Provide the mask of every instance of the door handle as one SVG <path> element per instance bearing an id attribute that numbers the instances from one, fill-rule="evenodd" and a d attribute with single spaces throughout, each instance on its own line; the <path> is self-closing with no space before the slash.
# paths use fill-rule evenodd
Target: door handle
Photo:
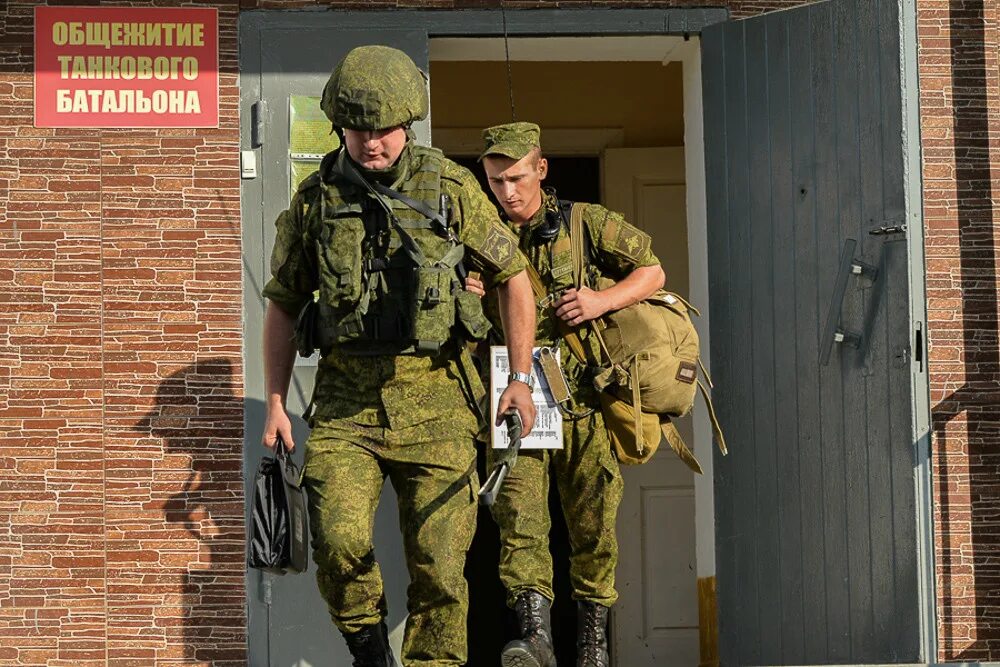
<path id="1" fill-rule="evenodd" d="M 841 255 L 839 268 L 821 343 L 822 347 L 820 362 L 823 367 L 828 365 L 834 343 L 847 345 L 853 348 L 859 348 L 861 341 L 861 334 L 843 327 L 841 321 L 841 312 L 849 278 L 852 276 L 859 277 L 866 274 L 873 282 L 878 279 L 878 268 L 867 264 L 855 257 L 858 242 L 854 239 L 846 239 Z"/>

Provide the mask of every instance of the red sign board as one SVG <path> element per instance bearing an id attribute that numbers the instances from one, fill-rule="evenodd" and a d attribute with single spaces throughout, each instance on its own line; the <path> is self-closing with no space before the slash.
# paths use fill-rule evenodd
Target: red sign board
<path id="1" fill-rule="evenodd" d="M 38 6 L 35 10 L 35 126 L 110 128 L 143 127 L 217 127 L 219 114 L 218 75 L 218 14 L 216 8 L 143 8 L 59 6 Z"/>

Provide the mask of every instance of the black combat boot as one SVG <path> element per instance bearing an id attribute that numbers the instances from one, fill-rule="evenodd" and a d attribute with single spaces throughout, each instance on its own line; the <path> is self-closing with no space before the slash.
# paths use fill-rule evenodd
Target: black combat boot
<path id="1" fill-rule="evenodd" d="M 388 642 L 388 632 L 384 621 L 367 626 L 360 630 L 353 633 L 345 633 L 344 636 L 353 659 L 353 667 L 395 667 L 395 662 L 393 654 Z"/>
<path id="2" fill-rule="evenodd" d="M 608 645 L 606 632 L 609 608 L 593 602 L 579 601 L 577 617 L 578 624 L 577 645 L 577 667 L 609 667 Z"/>
<path id="3" fill-rule="evenodd" d="M 519 595 L 515 601 L 514 610 L 517 615 L 521 638 L 510 642 L 503 649 L 501 659 L 502 667 L 557 667 L 553 647 L 550 620 L 550 601 L 536 591 L 528 591 Z"/>

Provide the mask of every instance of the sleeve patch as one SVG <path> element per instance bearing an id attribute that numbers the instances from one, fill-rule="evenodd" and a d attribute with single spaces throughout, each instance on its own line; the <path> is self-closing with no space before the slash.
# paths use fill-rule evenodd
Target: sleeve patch
<path id="1" fill-rule="evenodd" d="M 650 241 L 649 236 L 639 230 L 627 225 L 621 225 L 615 246 L 618 252 L 624 256 L 634 261 L 640 259 L 648 249 Z"/>
<path id="2" fill-rule="evenodd" d="M 498 268 L 502 269 L 508 266 L 513 257 L 516 250 L 515 242 L 513 237 L 496 228 L 491 228 L 485 240 L 480 249 L 480 253 L 483 257 L 491 262 Z"/>

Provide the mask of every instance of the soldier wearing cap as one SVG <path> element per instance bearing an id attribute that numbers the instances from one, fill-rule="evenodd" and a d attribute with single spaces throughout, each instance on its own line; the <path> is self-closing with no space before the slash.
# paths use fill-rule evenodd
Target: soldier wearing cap
<path id="1" fill-rule="evenodd" d="M 324 91 L 321 105 L 342 138 L 343 147 L 325 156 L 318 171 L 306 178 L 277 222 L 263 335 L 268 414 L 262 443 L 273 448 L 279 435 L 288 449 L 293 447 L 291 425 L 284 406 L 296 348 L 304 355 L 320 350 L 302 480 L 308 494 L 312 540 L 320 590 L 359 667 L 395 666 L 385 627 L 386 604 L 372 542 L 373 519 L 386 476 L 395 488 L 410 580 L 402 660 L 406 666 L 439 667 L 466 663 L 467 589 L 463 569 L 476 524 L 475 438 L 483 425 L 472 410 L 485 391 L 470 364 L 465 341 L 483 337 L 489 328 L 477 297 L 461 288 L 465 270 L 477 270 L 499 297 L 514 372 L 499 407 L 516 409 L 529 430 L 535 413 L 525 376 L 530 372 L 535 313 L 531 289 L 515 236 L 503 226 L 470 172 L 414 141 L 409 124 L 428 115 L 426 81 L 408 55 L 382 45 L 352 49 L 335 69 Z"/>
<path id="2" fill-rule="evenodd" d="M 555 664 L 548 611 L 552 600 L 552 564 L 548 542 L 550 523 L 546 502 L 550 480 L 557 488 L 569 531 L 571 584 L 578 606 L 577 667 L 608 667 L 606 628 L 608 610 L 618 598 L 613 584 L 618 551 L 614 525 L 622 493 L 622 478 L 607 435 L 589 365 L 572 354 L 559 332 L 642 300 L 663 286 L 664 274 L 650 247 L 650 237 L 601 205 L 560 201 L 554 191 L 541 187 L 549 168 L 540 148 L 540 127 L 534 123 L 518 122 L 488 128 L 484 131 L 485 149 L 480 157 L 492 189 L 505 217 L 546 294 L 538 303 L 537 345 L 557 346 L 575 409 L 564 417 L 563 449 L 522 451 L 492 510 L 501 532 L 500 576 L 508 592 L 508 602 L 518 617 L 522 637 L 507 644 L 502 655 L 503 666 L 549 667 Z M 573 205 L 581 208 L 589 259 L 586 284 L 578 290 L 573 288 L 572 256 L 568 225 Z M 486 312 L 501 331 L 506 331 L 498 320 L 495 293 L 485 293 Z M 592 359 L 601 359 L 593 336 L 579 331 Z M 483 296 L 482 285 L 470 281 L 469 289 Z"/>

